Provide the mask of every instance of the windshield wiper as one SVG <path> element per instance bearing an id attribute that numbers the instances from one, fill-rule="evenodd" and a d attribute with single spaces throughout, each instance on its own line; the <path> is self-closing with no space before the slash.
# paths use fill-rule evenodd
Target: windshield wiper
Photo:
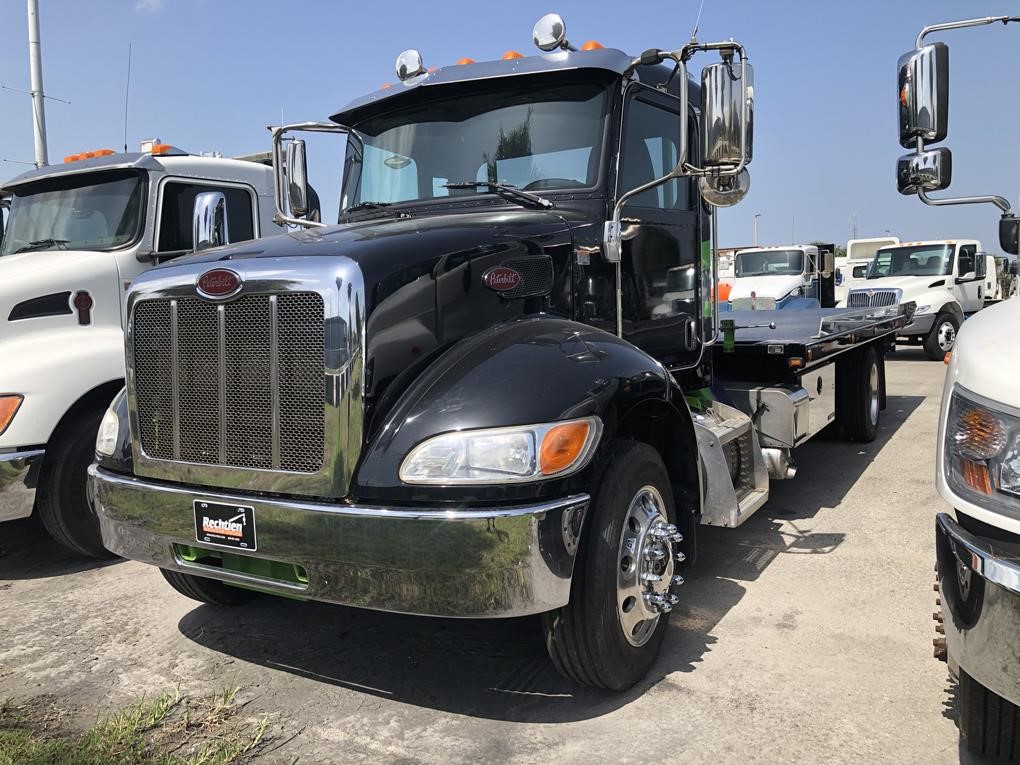
<path id="1" fill-rule="evenodd" d="M 513 185 L 489 181 L 463 181 L 446 183 L 444 187 L 448 189 L 456 189 L 487 188 L 498 193 L 505 198 L 517 201 L 526 201 L 543 208 L 548 209 L 553 208 L 554 204 L 549 200 L 537 195 L 519 189 Z"/>
<path id="2" fill-rule="evenodd" d="M 53 247 L 62 250 L 67 250 L 66 246 L 69 240 L 49 238 L 32 241 L 15 250 L 13 254 Z"/>
<path id="3" fill-rule="evenodd" d="M 361 210 L 381 209 L 389 206 L 393 203 L 386 202 L 364 201 L 350 207 L 345 210 L 345 214 Z"/>

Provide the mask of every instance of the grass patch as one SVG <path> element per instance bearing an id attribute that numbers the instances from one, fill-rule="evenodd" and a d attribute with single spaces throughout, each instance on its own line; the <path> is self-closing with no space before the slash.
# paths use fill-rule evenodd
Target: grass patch
<path id="1" fill-rule="evenodd" d="M 267 717 L 253 720 L 238 715 L 244 705 L 236 702 L 237 688 L 223 690 L 205 698 L 192 698 L 181 694 L 179 688 L 151 699 L 143 699 L 122 710 L 100 719 L 83 733 L 68 732 L 68 712 L 60 709 L 50 700 L 18 704 L 0 701 L 0 765 L 110 765 L 124 763 L 143 765 L 226 765 L 246 762 L 265 750 L 269 742 Z"/>

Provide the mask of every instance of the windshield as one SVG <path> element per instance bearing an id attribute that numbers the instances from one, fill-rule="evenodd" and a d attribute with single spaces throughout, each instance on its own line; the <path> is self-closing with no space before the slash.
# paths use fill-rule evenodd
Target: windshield
<path id="1" fill-rule="evenodd" d="M 770 275 L 798 275 L 803 273 L 804 253 L 800 250 L 755 250 L 738 253 L 735 257 L 735 276 L 740 277 Z"/>
<path id="2" fill-rule="evenodd" d="M 105 250 L 121 247 L 137 239 L 142 219 L 143 196 L 143 175 L 135 171 L 106 171 L 40 181 L 15 190 L 0 251 L 0 255 L 35 250 Z"/>
<path id="3" fill-rule="evenodd" d="M 874 279 L 891 276 L 938 276 L 952 273 L 952 248 L 947 245 L 919 245 L 917 246 L 905 246 L 883 249 L 878 252 L 868 269 L 867 278 Z"/>
<path id="4" fill-rule="evenodd" d="M 429 103 L 364 121 L 351 132 L 347 151 L 342 211 L 360 205 L 385 204 L 453 197 L 469 197 L 490 193 L 489 187 L 450 189 L 445 185 L 473 181 L 502 183 L 527 191 L 586 188 L 597 184 L 604 127 L 605 86 L 599 83 L 574 81 L 566 84 L 494 89 L 479 94 Z"/>

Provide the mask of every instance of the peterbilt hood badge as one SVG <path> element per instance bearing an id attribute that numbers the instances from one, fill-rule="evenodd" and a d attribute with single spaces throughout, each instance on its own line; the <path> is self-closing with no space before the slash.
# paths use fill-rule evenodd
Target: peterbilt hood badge
<path id="1" fill-rule="evenodd" d="M 241 277 L 233 270 L 222 268 L 215 268 L 202 274 L 196 281 L 196 290 L 201 296 L 214 299 L 220 299 L 229 297 L 239 292 L 243 284 Z"/>
<path id="2" fill-rule="evenodd" d="M 482 279 L 485 286 L 497 292 L 503 292 L 512 290 L 520 284 L 522 277 L 520 273 L 511 268 L 503 266 L 498 266 L 488 270 L 483 274 Z"/>

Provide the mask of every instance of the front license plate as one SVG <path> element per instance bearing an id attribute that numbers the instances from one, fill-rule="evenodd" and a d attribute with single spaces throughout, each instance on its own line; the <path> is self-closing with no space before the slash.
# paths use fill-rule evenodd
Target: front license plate
<path id="1" fill-rule="evenodd" d="M 258 548 L 253 507 L 228 504 L 199 500 L 194 500 L 194 506 L 196 537 L 197 541 L 206 544 L 254 551 Z"/>

